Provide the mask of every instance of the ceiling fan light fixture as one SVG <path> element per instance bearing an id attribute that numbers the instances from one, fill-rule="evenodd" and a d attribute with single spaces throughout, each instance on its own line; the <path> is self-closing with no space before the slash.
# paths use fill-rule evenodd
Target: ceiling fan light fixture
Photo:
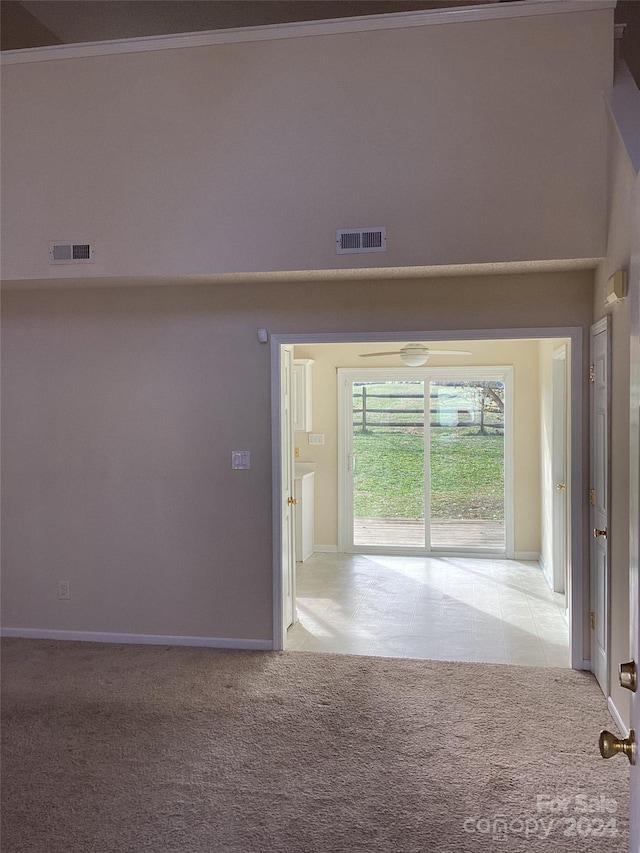
<path id="1" fill-rule="evenodd" d="M 428 359 L 428 354 L 419 354 L 401 353 L 400 357 L 403 363 L 408 366 L 416 367 L 424 365 Z"/>
<path id="2" fill-rule="evenodd" d="M 400 351 L 400 357 L 403 363 L 408 366 L 416 367 L 424 365 L 427 361 L 429 357 L 429 351 L 423 344 L 410 344 L 403 347 Z"/>

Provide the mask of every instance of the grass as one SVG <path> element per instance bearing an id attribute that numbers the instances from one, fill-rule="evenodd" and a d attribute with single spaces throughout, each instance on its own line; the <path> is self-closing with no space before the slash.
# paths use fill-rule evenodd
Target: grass
<path id="1" fill-rule="evenodd" d="M 503 440 L 501 435 L 477 435 L 477 430 L 463 427 L 443 428 L 431 430 L 431 514 L 433 518 L 453 518 L 502 520 L 504 503 Z M 354 512 L 357 517 L 424 518 L 424 449 L 421 431 L 378 432 L 354 433 L 355 472 L 354 477 Z"/>

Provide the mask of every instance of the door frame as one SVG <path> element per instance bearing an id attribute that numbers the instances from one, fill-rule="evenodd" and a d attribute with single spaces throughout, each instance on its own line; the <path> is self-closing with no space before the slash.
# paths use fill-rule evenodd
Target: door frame
<path id="1" fill-rule="evenodd" d="M 381 381 L 411 378 L 422 381 L 426 384 L 432 379 L 444 378 L 473 379 L 504 379 L 505 388 L 504 435 L 504 500 L 505 546 L 504 551 L 492 551 L 479 549 L 398 547 L 397 554 L 424 556 L 492 556 L 514 559 L 513 486 L 513 365 L 496 365 L 461 367 L 455 366 L 384 368 L 366 367 L 338 369 L 338 551 L 348 553 L 391 553 L 388 547 L 367 546 L 363 549 L 352 545 L 353 523 L 353 505 L 352 482 L 346 461 L 348 448 L 346 428 L 349 406 L 344 389 L 340 387 L 341 380 L 352 383 L 356 376 L 361 378 L 367 376 L 373 381 L 378 377 Z M 425 469 L 425 491 L 428 487 L 428 471 Z M 431 444 L 427 434 L 425 449 Z M 424 503 L 428 506 L 428 494 Z"/>
<path id="2" fill-rule="evenodd" d="M 568 527 L 567 506 L 570 496 L 570 486 L 567 475 L 567 452 L 570 445 L 568 432 L 567 403 L 567 344 L 561 344 L 552 351 L 552 446 L 551 450 L 552 486 L 555 490 L 553 494 L 552 551 L 552 565 L 550 585 L 554 592 L 565 595 L 565 610 L 568 581 L 567 574 L 568 569 L 567 536 Z M 558 378 L 562 379 L 561 388 L 558 388 Z"/>
<path id="3" fill-rule="evenodd" d="M 587 433 L 586 413 L 584 409 L 586 382 L 584 367 L 587 355 L 584 351 L 584 336 L 582 327 L 535 327 L 525 328 L 459 330 L 400 330 L 368 332 L 333 332 L 275 333 L 270 336 L 271 377 L 272 487 L 272 524 L 273 650 L 281 650 L 284 646 L 282 595 L 281 497 L 280 398 L 280 347 L 286 344 L 301 345 L 319 343 L 391 343 L 400 340 L 424 340 L 435 341 L 543 339 L 565 338 L 570 340 L 570 402 L 571 444 L 569 466 L 571 489 L 571 567 L 569 579 L 569 635 L 571 667 L 575 669 L 590 669 L 588 646 L 585 642 L 584 631 L 588 616 L 588 575 L 584 576 L 584 567 L 589 565 L 585 558 L 585 531 L 587 522 L 583 464 L 584 440 Z"/>
<path id="4" fill-rule="evenodd" d="M 629 566 L 629 658 L 640 663 L 640 227 L 640 178 L 636 175 L 630 219 L 631 247 L 628 294 L 630 305 L 630 445 Z M 629 803 L 630 825 L 630 851 L 640 851 L 640 755 L 630 770 L 630 798 Z M 640 694 L 637 690 L 630 694 L 630 728 L 634 730 L 637 737 L 640 733 Z"/>
<path id="5" fill-rule="evenodd" d="M 589 453 L 589 487 L 597 487 L 597 440 L 595 384 L 598 380 L 598 370 L 594 350 L 596 337 L 604 335 L 604 354 L 606 361 L 603 379 L 605 396 L 603 413 L 606 420 L 604 428 L 604 481 L 601 495 L 595 490 L 595 505 L 591 504 L 590 492 L 590 530 L 603 524 L 606 529 L 611 528 L 611 428 L 612 384 L 611 371 L 612 365 L 611 316 L 607 315 L 590 327 L 589 346 L 590 373 L 594 370 L 594 375 L 590 376 L 589 411 L 590 430 Z M 610 655 L 611 651 L 611 551 L 608 539 L 600 540 L 590 536 L 590 611 L 594 613 L 596 629 L 590 625 L 590 654 L 593 672 L 607 700 L 611 693 L 610 675 L 611 667 Z M 600 620 L 604 621 L 603 673 L 599 671 L 597 635 Z M 603 601 L 598 602 L 598 554 L 604 554 L 605 566 L 603 574 Z"/>
<path id="6" fill-rule="evenodd" d="M 287 345 L 281 347 L 281 390 L 280 402 L 281 475 L 282 490 L 280 494 L 282 527 L 283 533 L 281 540 L 283 551 L 281 557 L 283 583 L 282 588 L 282 634 L 284 643 L 289 625 L 294 623 L 296 618 L 296 569 L 295 546 L 295 519 L 292 501 L 294 494 L 294 484 L 293 431 L 294 423 L 293 400 L 293 346 Z M 284 453 L 285 448 L 289 449 L 289 454 Z M 284 575 L 289 575 L 286 583 Z M 287 383 L 287 388 L 282 387 Z"/>

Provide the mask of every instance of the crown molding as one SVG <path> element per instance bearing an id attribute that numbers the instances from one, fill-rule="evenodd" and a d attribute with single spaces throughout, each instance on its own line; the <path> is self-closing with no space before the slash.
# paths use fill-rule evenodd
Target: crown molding
<path id="1" fill-rule="evenodd" d="M 1 66 L 47 61 L 155 51 L 238 43 L 244 43 L 339 34 L 420 27 L 434 25 L 485 21 L 614 9 L 617 0 L 518 0 L 508 3 L 376 15 L 207 31 L 73 44 L 4 51 L 0 56 Z"/>

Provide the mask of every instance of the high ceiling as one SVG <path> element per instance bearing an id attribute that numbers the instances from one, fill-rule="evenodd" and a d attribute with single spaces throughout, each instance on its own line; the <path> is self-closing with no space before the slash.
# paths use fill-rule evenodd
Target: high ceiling
<path id="1" fill-rule="evenodd" d="M 429 9 L 491 4 L 510 0 L 63 0 L 2 0 L 2 49 L 13 49 L 61 43 L 65 44 L 247 26 Z"/>
<path id="2" fill-rule="evenodd" d="M 2 51 L 58 44 L 65 44 L 281 23 L 376 14 L 516 2 L 521 3 L 528 0 L 0 0 L 0 46 Z M 621 47 L 623 57 L 640 86 L 640 0 L 618 0 L 615 15 L 616 22 L 627 24 Z"/>

